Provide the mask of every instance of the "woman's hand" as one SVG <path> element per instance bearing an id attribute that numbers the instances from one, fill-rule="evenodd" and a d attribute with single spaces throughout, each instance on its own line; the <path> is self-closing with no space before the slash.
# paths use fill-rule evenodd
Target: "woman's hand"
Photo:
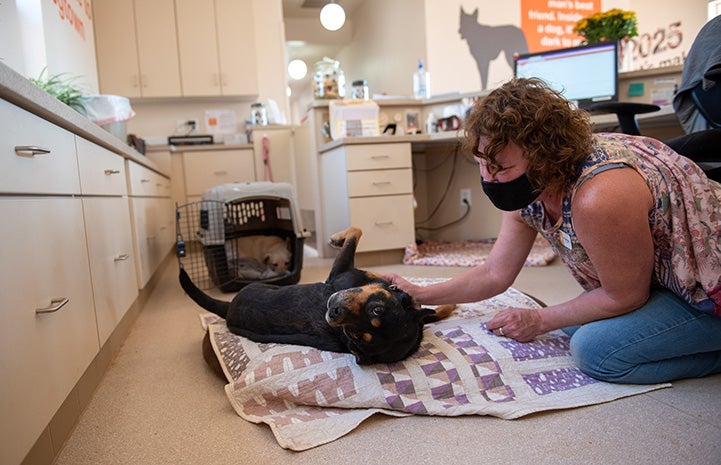
<path id="1" fill-rule="evenodd" d="M 405 279 L 398 275 L 394 273 L 388 273 L 382 275 L 383 278 L 391 282 L 391 284 L 396 286 L 405 292 L 415 297 L 414 291 L 415 293 L 419 287 L 411 283 Z"/>
<path id="2" fill-rule="evenodd" d="M 522 342 L 528 342 L 538 335 L 545 332 L 541 326 L 542 321 L 538 310 L 523 308 L 508 308 L 497 313 L 492 319 L 487 322 L 487 328 L 496 335 L 513 339 Z"/>

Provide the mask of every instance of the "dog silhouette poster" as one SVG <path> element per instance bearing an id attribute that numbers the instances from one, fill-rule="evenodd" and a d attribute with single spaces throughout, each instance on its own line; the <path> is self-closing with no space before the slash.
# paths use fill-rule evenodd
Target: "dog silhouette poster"
<path id="1" fill-rule="evenodd" d="M 528 44 L 524 33 L 519 27 L 512 25 L 501 25 L 495 26 L 479 23 L 478 16 L 478 7 L 470 14 L 465 12 L 461 5 L 460 14 L 459 35 L 467 42 L 470 52 L 476 63 L 481 82 L 481 89 L 486 89 L 488 84 L 488 75 L 490 62 L 495 59 L 502 53 L 510 68 L 514 69 L 514 55 L 528 53 Z"/>

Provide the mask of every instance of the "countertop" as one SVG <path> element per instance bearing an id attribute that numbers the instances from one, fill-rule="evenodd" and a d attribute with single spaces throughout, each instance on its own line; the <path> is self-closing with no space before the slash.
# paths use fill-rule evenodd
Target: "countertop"
<path id="1" fill-rule="evenodd" d="M 28 111 L 52 123 L 126 158 L 134 161 L 160 174 L 169 177 L 170 173 L 164 171 L 156 164 L 125 143 L 65 104 L 43 91 L 17 72 L 0 62 L 0 98 Z"/>

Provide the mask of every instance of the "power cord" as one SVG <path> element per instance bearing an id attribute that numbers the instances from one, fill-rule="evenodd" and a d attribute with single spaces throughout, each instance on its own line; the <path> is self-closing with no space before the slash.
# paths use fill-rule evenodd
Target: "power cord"
<path id="1" fill-rule="evenodd" d="M 416 230 L 431 231 L 437 231 L 459 223 L 463 221 L 470 213 L 471 207 L 467 200 L 463 198 L 463 202 L 466 206 L 466 210 L 461 217 L 455 220 L 440 226 L 431 228 L 427 227 L 418 226 L 415 228 Z"/>

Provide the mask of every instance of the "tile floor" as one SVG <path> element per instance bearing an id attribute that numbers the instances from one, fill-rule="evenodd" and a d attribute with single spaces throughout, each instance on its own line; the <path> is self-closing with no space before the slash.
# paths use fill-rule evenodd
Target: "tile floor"
<path id="1" fill-rule="evenodd" d="M 600 405 L 533 415 L 511 421 L 488 417 L 428 417 L 388 418 L 377 414 L 348 435 L 332 443 L 299 453 L 280 449 L 267 426 L 252 424 L 235 415 L 224 394 L 222 381 L 212 375 L 201 358 L 200 344 L 203 334 L 197 317 L 199 309 L 184 295 L 177 283 L 177 265 L 172 261 L 162 272 L 162 278 L 55 463 L 59 465 L 200 464 L 417 464 L 654 464 L 721 465 L 721 376 L 675 382 L 673 387 Z M 525 268 L 514 286 L 552 304 L 573 296 L 581 290 L 559 263 L 542 268 Z M 453 276 L 464 269 L 393 265 L 367 268 L 377 271 L 394 271 L 406 276 Z M 331 261 L 307 257 L 301 279 L 304 283 L 324 279 Z"/>

